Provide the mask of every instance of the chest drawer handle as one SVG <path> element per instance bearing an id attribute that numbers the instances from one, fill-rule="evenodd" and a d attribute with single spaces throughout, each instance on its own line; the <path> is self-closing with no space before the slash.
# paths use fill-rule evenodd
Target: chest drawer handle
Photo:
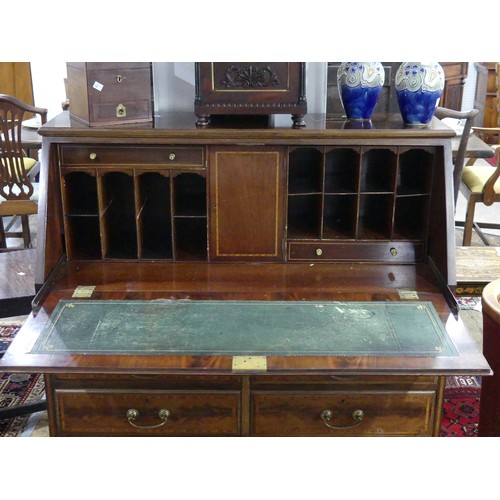
<path id="1" fill-rule="evenodd" d="M 175 160 L 176 156 L 176 154 L 174 153 L 170 153 L 168 157 L 171 161 Z"/>
<path id="2" fill-rule="evenodd" d="M 159 424 L 151 425 L 139 425 L 134 422 L 139 416 L 139 411 L 135 409 L 129 409 L 126 413 L 126 417 L 130 425 L 137 428 L 142 429 L 153 429 L 158 428 L 164 425 L 167 421 L 170 415 L 170 411 L 166 409 L 160 409 L 158 413 L 158 417 L 159 417 L 161 421 Z"/>
<path id="3" fill-rule="evenodd" d="M 320 415 L 320 417 L 326 426 L 332 429 L 340 430 L 351 429 L 361 424 L 364 418 L 364 412 L 359 409 L 352 412 L 352 418 L 356 423 L 351 425 L 343 426 L 334 426 L 328 423 L 332 419 L 334 415 L 331 410 L 323 410 Z"/>
<path id="4" fill-rule="evenodd" d="M 89 155 L 90 160 L 96 160 L 97 158 L 97 153 L 93 152 Z"/>

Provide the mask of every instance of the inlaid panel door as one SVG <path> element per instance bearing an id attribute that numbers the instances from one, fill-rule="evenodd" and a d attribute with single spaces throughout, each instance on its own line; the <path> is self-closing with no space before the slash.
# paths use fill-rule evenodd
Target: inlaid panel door
<path id="1" fill-rule="evenodd" d="M 283 260 L 284 168 L 284 153 L 281 147 L 226 147 L 222 146 L 210 148 L 209 179 L 210 203 L 210 260 L 244 260 L 277 261 Z"/>

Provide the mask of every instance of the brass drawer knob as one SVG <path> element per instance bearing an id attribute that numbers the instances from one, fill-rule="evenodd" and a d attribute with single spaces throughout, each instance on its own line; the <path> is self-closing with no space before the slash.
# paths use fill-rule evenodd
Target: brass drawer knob
<path id="1" fill-rule="evenodd" d="M 93 152 L 89 155 L 90 160 L 96 160 L 97 158 L 97 153 Z"/>
<path id="2" fill-rule="evenodd" d="M 323 253 L 322 249 L 321 248 L 317 248 L 316 250 L 316 254 L 317 256 L 321 256 Z"/>
<path id="3" fill-rule="evenodd" d="M 121 75 L 117 75 L 116 78 L 117 83 L 122 83 L 124 81 L 124 77 Z"/>
<path id="4" fill-rule="evenodd" d="M 168 157 L 171 161 L 175 160 L 176 156 L 176 154 L 174 153 L 170 153 Z"/>
<path id="5" fill-rule="evenodd" d="M 141 425 L 134 423 L 139 417 L 139 411 L 133 408 L 126 411 L 126 417 L 130 425 L 140 429 L 153 429 L 158 428 L 166 424 L 167 421 L 170 416 L 170 411 L 166 409 L 160 409 L 158 413 L 158 417 L 159 417 L 161 421 L 159 424 L 149 425 Z"/>
<path id="6" fill-rule="evenodd" d="M 393 256 L 397 256 L 398 253 L 396 248 L 392 247 L 390 250 L 391 255 Z"/>
<path id="7" fill-rule="evenodd" d="M 361 424 L 364 418 L 364 413 L 362 409 L 358 409 L 352 412 L 352 418 L 355 423 L 351 425 L 343 426 L 335 426 L 328 423 L 334 417 L 334 413 L 330 410 L 324 410 L 320 413 L 320 417 L 324 424 L 328 427 L 332 429 L 341 430 L 351 429 Z"/>

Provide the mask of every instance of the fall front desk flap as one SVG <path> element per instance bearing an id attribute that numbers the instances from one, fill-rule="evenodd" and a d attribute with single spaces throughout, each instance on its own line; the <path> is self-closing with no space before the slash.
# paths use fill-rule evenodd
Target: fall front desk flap
<path id="1" fill-rule="evenodd" d="M 123 301 L 119 300 L 61 300 L 57 306 L 33 348 L 31 353 L 64 354 L 137 354 L 259 356 L 360 356 L 458 356 L 457 352 L 431 302 L 315 302 L 293 301 L 206 301 L 184 300 Z"/>

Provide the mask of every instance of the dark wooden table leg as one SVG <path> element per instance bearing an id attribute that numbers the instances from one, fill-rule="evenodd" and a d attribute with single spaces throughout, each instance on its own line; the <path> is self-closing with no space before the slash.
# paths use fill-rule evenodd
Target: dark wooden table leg
<path id="1" fill-rule="evenodd" d="M 6 237 L 3 222 L 3 217 L 0 217 L 0 249 L 3 249 L 7 248 Z"/>

